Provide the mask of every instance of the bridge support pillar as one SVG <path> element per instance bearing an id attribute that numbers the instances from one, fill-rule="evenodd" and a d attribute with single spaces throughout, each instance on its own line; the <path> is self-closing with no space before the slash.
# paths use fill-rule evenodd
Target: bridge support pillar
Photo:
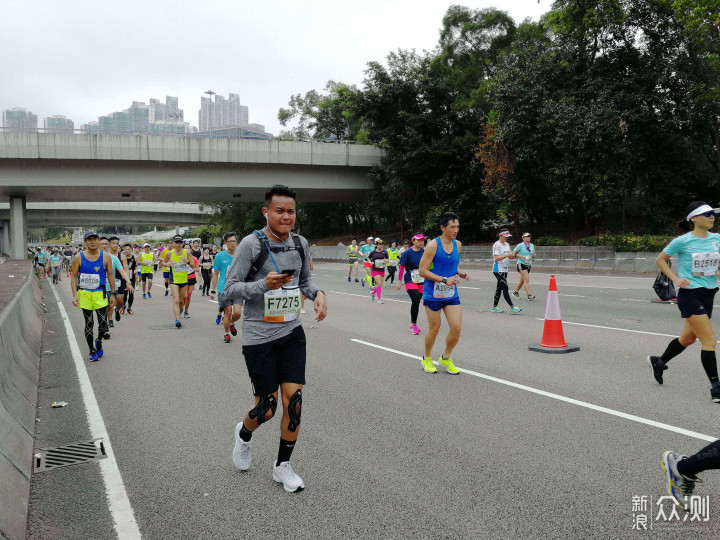
<path id="1" fill-rule="evenodd" d="M 27 259 L 27 218 L 26 201 L 25 197 L 10 197 L 10 234 L 11 238 L 10 249 L 10 258 L 13 260 L 23 260 Z"/>
<path id="2" fill-rule="evenodd" d="M 0 221 L 0 253 L 10 253 L 10 246 L 9 225 L 9 221 L 5 220 Z"/>

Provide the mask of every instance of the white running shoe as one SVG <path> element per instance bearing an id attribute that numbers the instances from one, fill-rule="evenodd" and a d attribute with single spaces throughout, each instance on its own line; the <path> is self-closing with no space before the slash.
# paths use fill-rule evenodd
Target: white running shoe
<path id="1" fill-rule="evenodd" d="M 249 469 L 251 465 L 251 442 L 245 442 L 240 438 L 239 433 L 242 426 L 242 422 L 236 425 L 235 432 L 235 446 L 233 452 L 233 462 L 238 469 L 245 471 Z"/>
<path id="2" fill-rule="evenodd" d="M 297 492 L 305 488 L 303 481 L 293 470 L 289 462 L 281 462 L 280 465 L 273 465 L 273 480 L 282 484 L 286 492 Z"/>

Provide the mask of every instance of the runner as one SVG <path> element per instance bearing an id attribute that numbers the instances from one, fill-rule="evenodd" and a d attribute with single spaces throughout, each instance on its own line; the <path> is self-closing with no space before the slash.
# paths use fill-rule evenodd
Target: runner
<path id="1" fill-rule="evenodd" d="M 371 272 L 372 264 L 367 260 L 367 256 L 374 250 L 374 241 L 373 237 L 368 237 L 366 241 L 365 245 L 361 246 L 360 250 L 360 254 L 363 260 L 365 270 L 368 277 L 371 277 Z M 364 288 L 366 280 L 362 280 L 361 284 Z"/>
<path id="2" fill-rule="evenodd" d="M 358 257 L 359 247 L 357 244 L 357 239 L 353 238 L 351 242 L 346 251 L 348 258 L 349 269 L 347 278 L 348 282 L 351 282 L 351 276 L 354 270 L 355 278 L 355 282 L 359 282 L 358 275 Z"/>
<path id="3" fill-rule="evenodd" d="M 70 272 L 73 258 L 74 254 L 72 247 L 69 243 L 66 243 L 64 249 L 62 253 L 63 257 L 63 266 L 66 271 L 66 277 L 70 277 Z"/>
<path id="4" fill-rule="evenodd" d="M 37 268 L 40 274 L 39 278 L 40 277 L 45 278 L 47 270 L 46 265 L 47 264 L 46 255 L 44 248 L 39 247 L 37 250 Z"/>
<path id="5" fill-rule="evenodd" d="M 702 449 L 697 453 L 689 457 L 670 451 L 665 452 L 662 457 L 661 466 L 666 476 L 668 492 L 683 509 L 690 510 L 690 500 L 694 490 L 695 483 L 702 482 L 697 476 L 701 471 L 720 469 L 720 440 L 716 440 Z"/>
<path id="6" fill-rule="evenodd" d="M 154 268 L 154 272 L 157 272 L 160 262 L 160 255 L 164 248 L 162 243 L 158 243 L 156 247 L 153 251 L 154 257 L 153 262 Z"/>
<path id="7" fill-rule="evenodd" d="M 220 310 L 219 319 L 223 314 L 224 334 L 224 342 L 229 343 L 232 341 L 231 336 L 237 336 L 237 331 L 234 323 L 240 319 L 242 312 L 242 304 L 239 299 L 229 298 L 224 294 L 228 269 L 232 263 L 237 249 L 237 235 L 233 232 L 227 232 L 222 236 L 228 249 L 219 253 L 215 258 L 212 267 L 213 271 L 210 295 L 210 299 L 214 301 L 216 292 L 219 292 L 218 299 L 218 305 Z"/>
<path id="8" fill-rule="evenodd" d="M 385 267 L 387 266 L 388 258 L 388 254 L 384 247 L 384 242 L 379 238 L 375 238 L 375 250 L 367 256 L 368 260 L 372 264 L 371 274 L 373 281 L 373 286 L 370 287 L 371 295 L 371 300 L 375 301 L 377 297 L 378 304 L 384 304 L 381 298 L 382 292 L 382 288 L 385 277 Z"/>
<path id="9" fill-rule="evenodd" d="M 153 271 L 154 263 L 156 254 L 153 254 L 149 243 L 144 243 L 142 251 L 140 255 L 140 263 L 143 299 L 152 298 L 151 291 L 152 291 Z"/>
<path id="10" fill-rule="evenodd" d="M 141 287 L 141 279 L 142 269 L 140 264 L 141 258 L 141 249 L 139 245 L 135 245 L 132 250 L 132 254 L 135 259 L 136 263 L 136 273 L 134 281 L 135 286 L 134 289 L 135 291 L 139 291 Z"/>
<path id="11" fill-rule="evenodd" d="M 115 313 L 115 321 L 120 321 L 124 310 L 125 296 L 130 288 L 132 290 L 131 280 L 132 272 L 130 272 L 125 255 L 120 249 L 119 238 L 114 235 L 107 240 L 109 241 L 108 252 L 119 260 L 122 268 L 117 269 L 115 273 L 115 277 L 118 284 L 116 297 L 116 301 L 114 308 L 108 305 L 108 318 L 110 327 L 115 327 L 112 320 L 113 308 Z"/>
<path id="12" fill-rule="evenodd" d="M 410 241 L 404 239 L 402 247 L 399 250 L 399 254 L 401 255 L 411 247 L 410 245 Z"/>
<path id="13" fill-rule="evenodd" d="M 72 262 L 71 285 L 74 306 L 82 310 L 85 323 L 84 334 L 89 347 L 89 361 L 94 362 L 103 356 L 102 340 L 108 331 L 106 312 L 107 303 L 114 303 L 114 295 L 109 297 L 106 293 L 106 283 L 111 293 L 115 293 L 115 286 L 114 273 L 111 256 L 99 250 L 99 237 L 95 231 L 87 231 L 84 235 L 86 250 L 75 255 Z M 98 336 L 93 342 L 93 330 L 94 324 L 93 313 L 98 319 Z"/>
<path id="14" fill-rule="evenodd" d="M 188 312 L 191 300 L 192 294 L 197 283 L 196 270 L 199 266 L 199 262 L 197 258 L 192 254 L 192 250 L 190 250 L 190 257 L 194 264 L 194 268 L 188 275 L 188 283 L 185 301 L 184 306 L 184 311 L 183 316 L 186 318 L 190 318 L 189 312 Z"/>
<path id="15" fill-rule="evenodd" d="M 708 232 L 715 225 L 715 216 L 720 210 L 712 207 L 703 202 L 694 202 L 688 206 L 686 222 L 682 225 L 688 230 L 692 225 L 692 231 L 673 239 L 657 257 L 656 263 L 659 268 L 677 287 L 677 303 L 681 316 L 685 320 L 683 329 L 679 337 L 671 341 L 661 356 L 647 356 L 655 379 L 659 384 L 663 384 L 663 371 L 667 369 L 667 363 L 682 352 L 697 339 L 701 340 L 702 348 L 700 356 L 702 365 L 711 384 L 711 400 L 716 403 L 720 403 L 720 385 L 715 352 L 717 340 L 711 324 L 714 297 L 718 289 L 716 274 L 720 257 L 720 234 Z M 677 254 L 678 275 L 668 266 L 668 259 Z"/>
<path id="16" fill-rule="evenodd" d="M 196 239 L 191 242 L 191 247 L 190 251 L 193 257 L 197 259 L 196 263 L 199 265 L 199 261 L 202 256 L 202 252 L 199 240 Z M 196 275 L 196 283 L 200 283 L 202 275 Z"/>
<path id="17" fill-rule="evenodd" d="M 531 234 L 526 232 L 522 236 L 523 242 L 517 245 L 513 250 L 517 255 L 517 268 L 520 275 L 520 279 L 518 284 L 512 295 L 515 299 L 519 299 L 519 291 L 523 286 L 530 302 L 535 299 L 535 295 L 532 295 L 530 289 L 530 281 L 529 277 L 532 261 L 535 255 L 535 246 L 531 242 Z"/>
<path id="18" fill-rule="evenodd" d="M 167 297 L 169 294 L 169 289 L 171 274 L 170 266 L 167 266 L 163 263 L 167 255 L 172 249 L 170 241 L 162 250 L 160 253 L 159 258 L 163 271 L 163 275 L 165 287 L 165 296 Z"/>
<path id="19" fill-rule="evenodd" d="M 133 314 L 132 307 L 134 300 L 134 293 L 139 279 L 136 274 L 136 270 L 139 272 L 141 268 L 138 264 L 132 249 L 132 244 L 126 243 L 123 247 L 123 253 L 128 270 L 128 273 L 131 278 L 131 282 L 127 288 L 126 295 L 127 296 L 126 300 L 127 308 L 125 306 L 121 306 L 120 314 L 124 314 L 126 312 L 131 315 Z"/>
<path id="20" fill-rule="evenodd" d="M 296 217 L 295 192 L 286 186 L 276 185 L 266 191 L 263 212 L 267 220 L 267 227 L 242 239 L 228 274 L 225 289 L 226 298 L 245 300 L 245 315 L 242 328 L 242 350 L 253 388 L 255 405 L 235 428 L 235 445 L 232 458 L 237 468 L 247 471 L 251 464 L 251 438 L 255 430 L 274 415 L 278 401 L 278 386 L 280 390 L 283 409 L 279 450 L 273 469 L 273 480 L 282 484 L 285 491 L 294 492 L 306 487 L 303 481 L 293 470 L 289 461 L 299 435 L 306 361 L 306 340 L 299 316 L 301 292 L 313 302 L 318 322 L 326 317 L 327 308 L 325 295 L 311 280 L 308 255 L 310 249 L 306 239 L 291 233 Z"/>
<path id="21" fill-rule="evenodd" d="M 387 249 L 388 257 L 387 267 L 388 275 L 387 281 L 389 284 L 393 283 L 395 278 L 395 274 L 397 270 L 400 253 L 397 247 L 397 242 L 391 242 L 391 247 Z"/>
<path id="22" fill-rule="evenodd" d="M 181 328 L 180 314 L 185 304 L 186 294 L 186 289 L 188 285 L 188 275 L 191 269 L 195 269 L 195 264 L 192 258 L 184 247 L 183 239 L 181 235 L 177 235 L 173 238 L 174 244 L 174 248 L 166 253 L 162 261 L 163 267 L 171 270 L 171 279 L 170 284 L 173 300 L 173 311 L 175 318 L 175 324 L 176 328 Z"/>
<path id="23" fill-rule="evenodd" d="M 400 257 L 399 263 L 400 267 L 399 282 L 396 289 L 400 290 L 403 283 L 411 301 L 410 315 L 411 321 L 410 330 L 415 335 L 419 335 L 421 331 L 417 324 L 420 303 L 423 293 L 423 284 L 424 280 L 420 275 L 419 268 L 424 250 L 423 246 L 426 238 L 421 232 L 412 237 L 413 244 L 412 248 L 404 252 Z"/>
<path id="24" fill-rule="evenodd" d="M 62 257 L 58 250 L 53 249 L 49 258 L 48 264 L 50 265 L 52 273 L 52 283 L 56 284 L 61 280 L 60 275 L 62 264 Z"/>
<path id="25" fill-rule="evenodd" d="M 113 276 L 116 286 L 122 285 L 122 280 L 118 276 L 118 272 L 122 271 L 124 274 L 124 270 L 120 261 L 117 257 L 109 253 L 109 239 L 103 236 L 99 238 L 99 246 L 100 250 L 108 254 L 111 259 L 113 270 Z M 112 312 L 111 303 L 114 308 L 117 298 L 117 287 L 115 290 L 111 291 L 109 279 L 105 283 L 106 292 L 106 296 L 113 300 L 107 304 L 106 311 L 106 317 L 107 321 L 106 330 L 104 334 L 104 339 L 110 339 L 111 337 L 110 328 L 115 327 L 111 317 Z M 129 277 L 125 273 L 125 278 Z"/>
<path id="26" fill-rule="evenodd" d="M 202 296 L 209 296 L 211 284 L 212 269 L 213 263 L 213 258 L 211 257 L 209 248 L 205 247 L 203 250 L 200 260 L 200 264 L 203 283 L 201 293 Z"/>
<path id="27" fill-rule="evenodd" d="M 441 325 L 440 311 L 442 310 L 450 328 L 446 341 L 444 352 L 437 361 L 452 375 L 460 374 L 452 359 L 452 351 L 459 340 L 462 324 L 462 308 L 457 289 L 460 277 L 469 281 L 468 273 L 459 271 L 459 256 L 462 246 L 456 239 L 459 229 L 459 219 L 453 212 L 446 212 L 439 217 L 441 235 L 427 244 L 420 262 L 420 276 L 426 280 L 423 289 L 423 301 L 429 326 L 425 341 L 425 350 L 422 365 L 426 373 L 437 373 L 432 358 L 432 349 Z"/>
<path id="28" fill-rule="evenodd" d="M 511 312 L 516 313 L 522 311 L 522 308 L 514 306 L 509 294 L 507 282 L 508 266 L 508 260 L 518 257 L 512 250 L 507 240 L 511 235 L 507 228 L 499 230 L 498 236 L 498 240 L 493 246 L 493 256 L 494 258 L 493 273 L 497 281 L 496 289 L 493 300 L 492 312 L 501 313 L 504 311 L 497 306 L 501 295 L 505 298 L 505 300 L 511 308 Z"/>

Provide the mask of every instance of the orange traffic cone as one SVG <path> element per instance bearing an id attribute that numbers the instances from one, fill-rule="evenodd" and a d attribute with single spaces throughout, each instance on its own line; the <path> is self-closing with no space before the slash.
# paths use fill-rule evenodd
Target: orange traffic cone
<path id="1" fill-rule="evenodd" d="M 556 283 L 555 276 L 551 275 L 546 304 L 543 335 L 540 343 L 530 345 L 529 350 L 537 352 L 559 354 L 579 351 L 579 346 L 575 345 L 568 345 L 565 340 L 562 324 L 562 319 L 559 300 Z"/>

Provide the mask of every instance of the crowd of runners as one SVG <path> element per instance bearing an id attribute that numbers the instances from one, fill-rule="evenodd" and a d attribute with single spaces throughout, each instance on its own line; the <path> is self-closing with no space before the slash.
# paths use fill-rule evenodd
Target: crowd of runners
<path id="1" fill-rule="evenodd" d="M 74 305 L 82 310 L 91 363 L 103 358 L 103 341 L 110 339 L 113 327 L 125 315 L 133 315 L 135 294 L 151 300 L 153 281 L 160 270 L 165 297 L 170 297 L 174 327 L 182 329 L 182 319 L 191 317 L 191 299 L 196 286 L 213 302 L 217 296 L 218 310 L 214 323 L 223 326 L 223 341 L 230 344 L 238 332 L 235 324 L 242 319 L 242 351 L 255 395 L 253 405 L 235 429 L 234 463 L 240 471 L 251 467 L 251 439 L 255 431 L 275 414 L 279 400 L 282 404 L 279 453 L 272 472 L 273 479 L 292 492 L 304 489 L 304 482 L 291 468 L 289 459 L 298 438 L 305 378 L 306 342 L 300 319 L 305 297 L 311 300 L 319 321 L 327 314 L 326 296 L 311 280 L 312 260 L 307 239 L 291 232 L 295 224 L 295 192 L 284 185 L 269 187 L 262 210 L 268 225 L 241 238 L 234 232 L 225 233 L 221 248 L 176 236 L 167 244 L 120 245 L 119 237 L 104 237 L 92 230 L 85 233 L 83 247 L 63 246 L 29 251 L 39 277 L 52 276 L 53 284 L 70 277 Z M 459 216 L 447 211 L 439 218 L 439 235 L 431 239 L 419 232 L 399 247 L 393 241 L 388 248 L 382 238 L 370 236 L 361 244 L 353 238 L 346 250 L 349 265 L 347 281 L 367 288 L 371 301 L 381 305 L 385 285 L 405 290 L 410 300 L 410 332 L 416 336 L 422 332 L 419 318 L 421 301 L 425 309 L 427 328 L 420 364 L 425 373 L 436 374 L 438 365 L 451 375 L 461 374 L 451 357 L 461 335 L 462 309 L 458 287 L 461 279 L 469 280 L 469 274 L 460 268 Z M 661 385 L 669 361 L 698 339 L 702 345 L 700 360 L 710 382 L 711 401 L 720 403 L 720 385 L 715 354 L 717 339 L 710 323 L 720 258 L 720 235 L 711 232 L 718 210 L 702 202 L 690 204 L 685 222 L 691 232 L 672 241 L 657 258 L 657 265 L 678 287 L 678 306 L 685 324 L 679 337 L 670 342 L 662 356 L 648 356 L 654 379 Z M 509 229 L 501 229 L 492 250 L 492 272 L 497 281 L 491 312 L 503 312 L 498 306 L 501 296 L 515 314 L 523 310 L 514 304 L 523 289 L 528 301 L 536 300 L 530 289 L 530 273 L 536 253 L 530 233 L 523 233 L 521 242 L 511 247 Z M 699 471 L 720 468 L 720 440 L 689 457 L 668 451 L 661 457 L 669 492 L 683 509 L 688 509 Z M 432 351 L 440 329 L 443 314 L 449 328 L 441 354 L 435 358 Z M 509 292 L 508 273 L 514 266 L 520 278 L 513 292 Z M 666 262 L 674 255 L 678 260 L 677 274 Z"/>

